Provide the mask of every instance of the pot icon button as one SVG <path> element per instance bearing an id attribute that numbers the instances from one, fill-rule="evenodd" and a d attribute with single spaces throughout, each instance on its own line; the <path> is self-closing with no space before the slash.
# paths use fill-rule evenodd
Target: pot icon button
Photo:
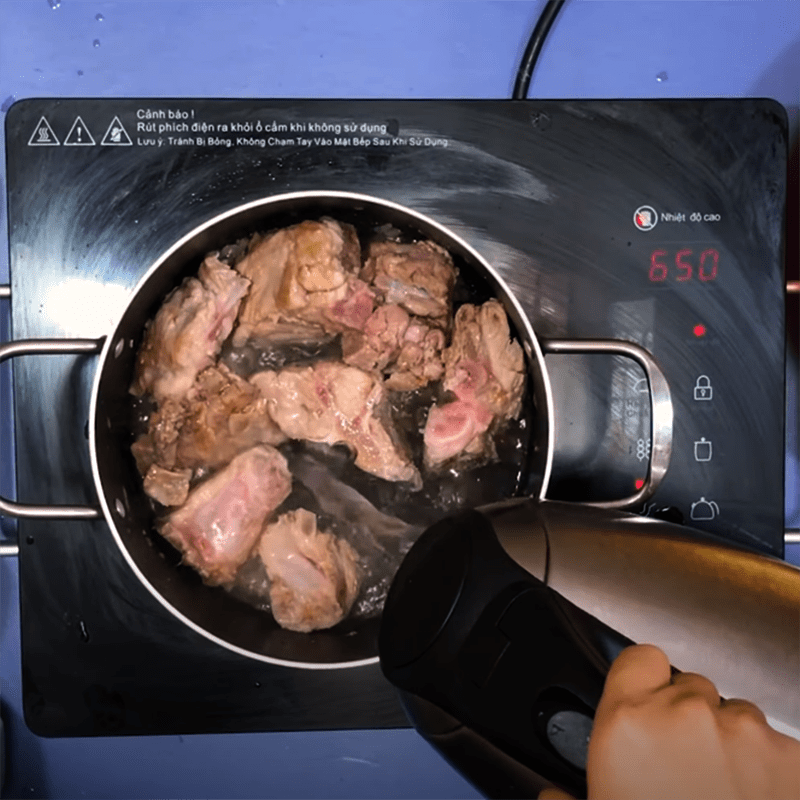
<path id="1" fill-rule="evenodd" d="M 705 437 L 701 437 L 701 439 L 694 442 L 694 457 L 697 462 L 707 462 L 712 460 L 712 445 L 711 441 L 706 440 Z"/>
<path id="2" fill-rule="evenodd" d="M 719 513 L 719 508 L 716 502 L 708 500 L 701 496 L 700 500 L 693 502 L 691 506 L 690 516 L 691 520 L 708 521 L 715 519 Z"/>
<path id="3" fill-rule="evenodd" d="M 694 389 L 694 400 L 699 401 L 710 401 L 713 396 L 713 390 L 709 376 L 705 375 L 700 375 L 697 379 Z"/>

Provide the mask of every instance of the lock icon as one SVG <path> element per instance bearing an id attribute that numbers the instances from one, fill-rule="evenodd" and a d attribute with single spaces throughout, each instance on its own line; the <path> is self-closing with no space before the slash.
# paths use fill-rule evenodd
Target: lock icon
<path id="1" fill-rule="evenodd" d="M 710 379 L 707 375 L 700 375 L 697 379 L 694 389 L 694 398 L 696 401 L 711 400 L 713 396 L 713 391 Z"/>

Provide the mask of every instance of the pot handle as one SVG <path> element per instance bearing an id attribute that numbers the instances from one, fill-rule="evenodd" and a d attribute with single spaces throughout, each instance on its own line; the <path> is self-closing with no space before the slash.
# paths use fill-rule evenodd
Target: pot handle
<path id="1" fill-rule="evenodd" d="M 651 401 L 651 456 L 644 484 L 635 494 L 616 500 L 581 503 L 587 505 L 609 509 L 622 509 L 641 504 L 653 494 L 666 473 L 670 460 L 672 447 L 673 409 L 670 390 L 665 377 L 650 353 L 642 347 L 632 342 L 613 340 L 539 340 L 544 354 L 613 354 L 633 359 L 643 368 L 648 384 Z"/>
<path id="2" fill-rule="evenodd" d="M 0 345 L 0 363 L 16 357 L 28 355 L 69 354 L 96 354 L 101 351 L 105 338 L 96 339 L 54 339 L 20 340 Z M 47 505 L 21 504 L 0 496 L 0 516 L 17 518 L 56 519 L 96 519 L 102 515 L 100 509 L 88 506 Z"/>

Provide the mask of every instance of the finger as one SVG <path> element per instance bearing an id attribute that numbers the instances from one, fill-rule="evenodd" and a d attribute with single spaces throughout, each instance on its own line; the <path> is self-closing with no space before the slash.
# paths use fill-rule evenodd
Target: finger
<path id="1" fill-rule="evenodd" d="M 763 711 L 756 705 L 748 700 L 741 700 L 737 697 L 734 697 L 729 700 L 722 700 L 720 704 L 720 709 L 727 714 L 746 715 L 755 719 L 768 725 L 767 718 Z"/>
<path id="2" fill-rule="evenodd" d="M 615 704 L 640 698 L 670 684 L 671 674 L 669 661 L 663 651 L 652 645 L 643 644 L 629 647 L 623 650 L 614 661 L 606 678 L 604 691 L 601 703 Z"/>
<path id="3" fill-rule="evenodd" d="M 712 709 L 719 709 L 721 699 L 716 687 L 713 682 L 704 676 L 699 674 L 686 672 L 687 673 L 677 673 L 672 676 L 672 686 L 668 692 L 672 701 L 678 703 L 691 696 L 701 696 Z"/>
<path id="4" fill-rule="evenodd" d="M 726 721 L 730 720 L 734 722 L 745 721 L 749 720 L 765 726 L 769 726 L 768 720 L 763 712 L 754 704 L 745 700 L 735 698 L 731 699 L 722 700 L 720 706 L 721 718 Z"/>
<path id="5" fill-rule="evenodd" d="M 571 795 L 555 787 L 548 787 L 543 789 L 538 796 L 538 800 L 576 800 Z"/>

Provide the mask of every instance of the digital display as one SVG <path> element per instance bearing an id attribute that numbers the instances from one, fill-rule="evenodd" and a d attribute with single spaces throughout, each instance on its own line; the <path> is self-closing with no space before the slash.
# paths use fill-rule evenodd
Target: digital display
<path id="1" fill-rule="evenodd" d="M 651 252 L 648 275 L 650 282 L 654 283 L 673 282 L 688 282 L 692 281 L 711 282 L 717 279 L 720 263 L 720 255 L 718 250 L 714 248 L 682 248 L 677 250 L 671 249 L 658 249 Z"/>

